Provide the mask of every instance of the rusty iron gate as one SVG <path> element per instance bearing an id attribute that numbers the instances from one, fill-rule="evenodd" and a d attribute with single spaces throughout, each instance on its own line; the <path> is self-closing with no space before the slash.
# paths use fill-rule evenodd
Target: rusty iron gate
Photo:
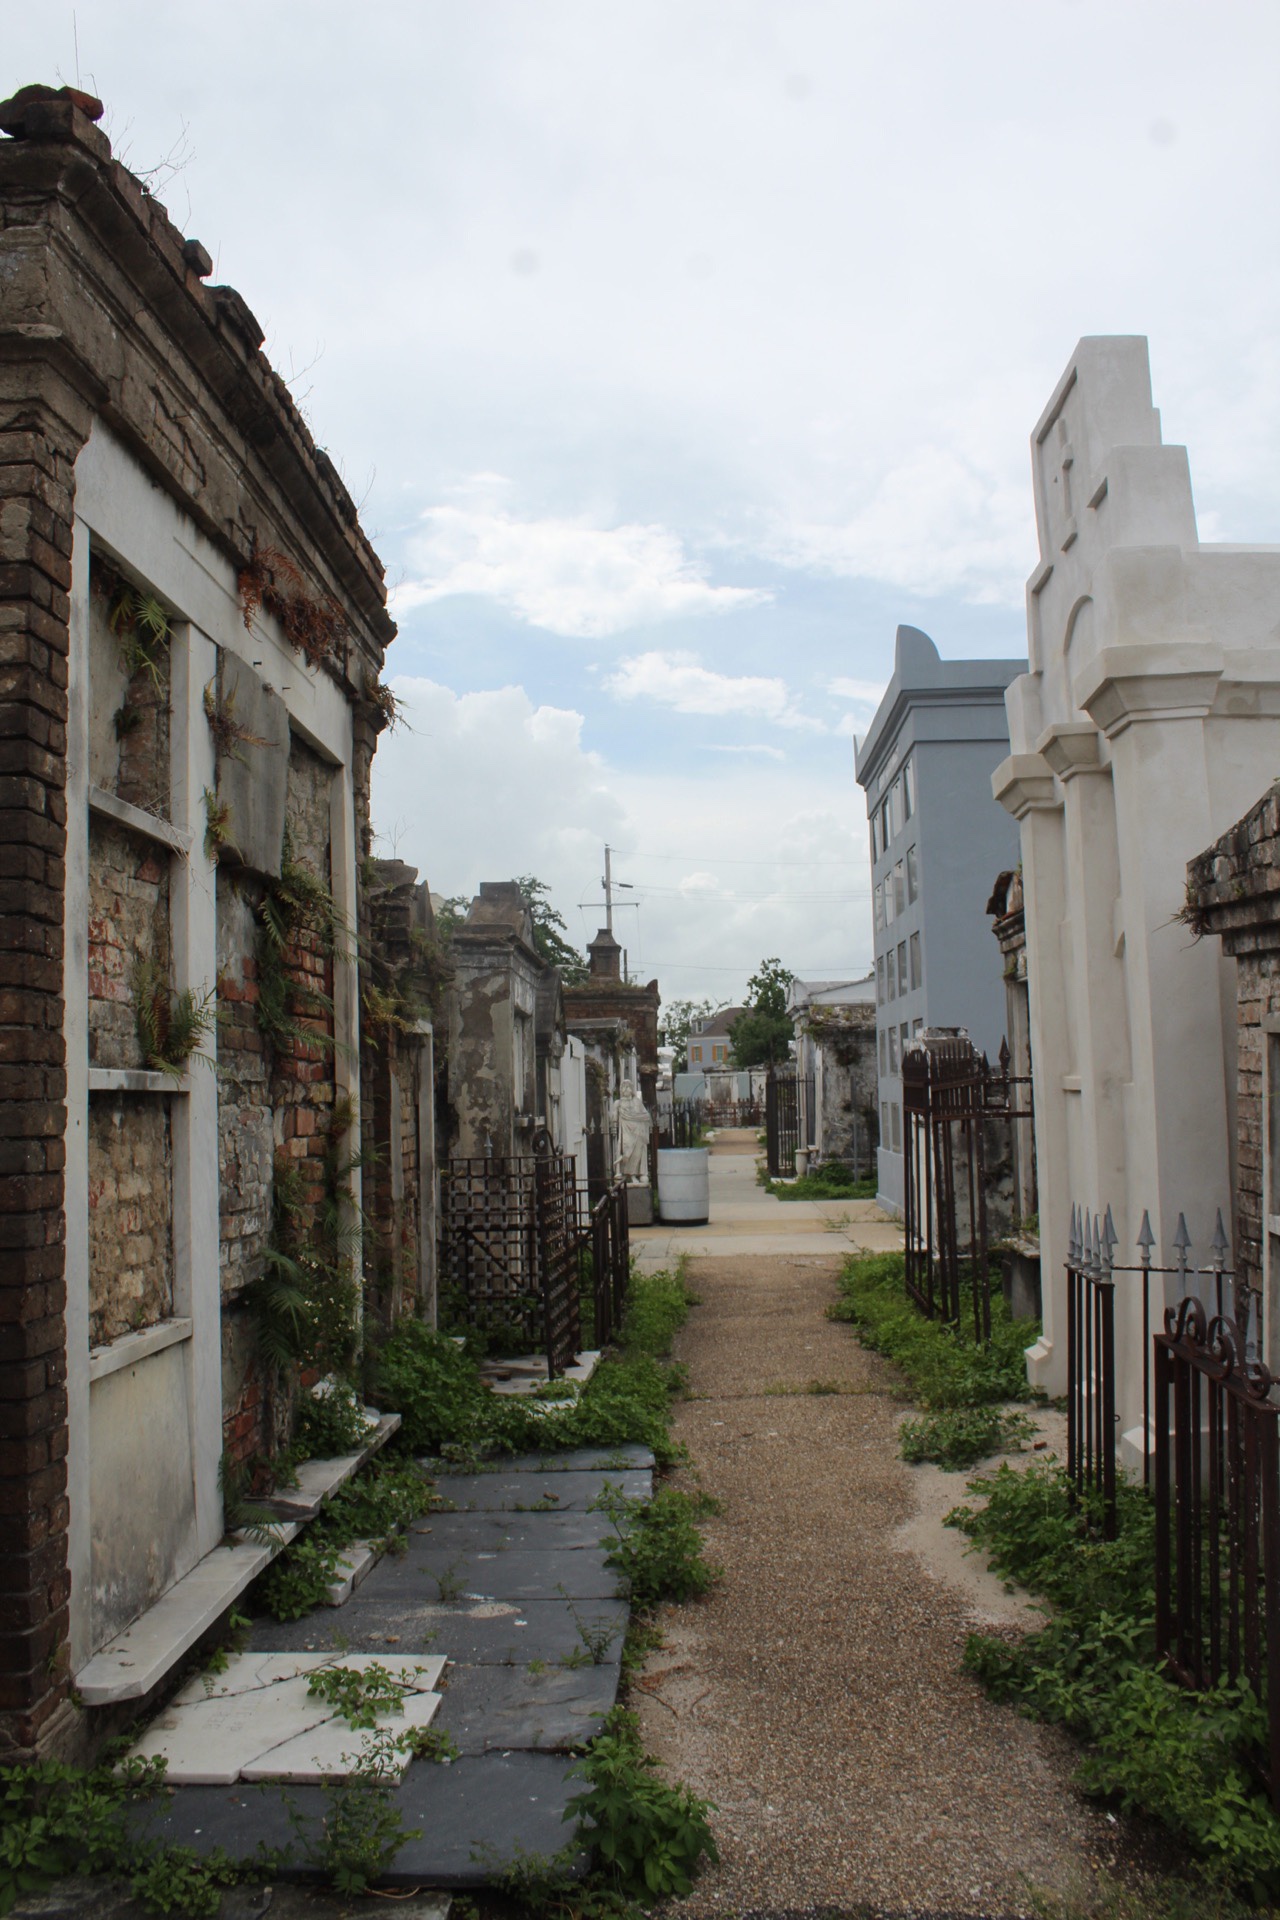
<path id="1" fill-rule="evenodd" d="M 580 1242 L 575 1162 L 565 1155 L 550 1153 L 513 1157 L 456 1157 L 449 1160 L 442 1179 L 441 1286 L 461 1318 L 517 1351 L 543 1351 L 551 1378 L 560 1375 L 576 1358 L 580 1339 L 578 1257 Z"/>
<path id="2" fill-rule="evenodd" d="M 1165 1312 L 1163 1331 L 1154 1335 L 1157 1648 L 1170 1674 L 1188 1688 L 1208 1689 L 1225 1680 L 1247 1683 L 1264 1711 L 1268 1727 L 1267 1750 L 1260 1764 L 1275 1809 L 1280 1809 L 1280 1409 L 1271 1403 L 1272 1377 L 1259 1359 L 1251 1357 L 1251 1290 L 1240 1288 L 1233 1316 L 1209 1315 L 1194 1296 Z"/>
<path id="3" fill-rule="evenodd" d="M 593 1344 L 602 1349 L 620 1326 L 625 1308 L 630 1269 L 628 1203 L 627 1188 L 621 1184 L 597 1202 L 591 1212 L 590 1229 L 594 1315 Z"/>
<path id="4" fill-rule="evenodd" d="M 765 1117 L 767 1171 L 771 1178 L 790 1178 L 795 1173 L 795 1152 L 805 1144 L 804 1127 L 805 1116 L 812 1110 L 812 1078 L 806 1081 L 793 1073 L 780 1075 L 770 1068 L 766 1082 Z"/>
<path id="5" fill-rule="evenodd" d="M 998 1067 L 993 1070 L 962 1030 L 936 1030 L 908 1042 L 901 1065 L 904 1120 L 904 1218 L 907 1291 L 925 1315 L 959 1325 L 966 1312 L 971 1312 L 976 1339 L 990 1338 L 990 1264 L 987 1213 L 987 1133 L 991 1124 L 1027 1119 L 1031 1114 L 1031 1080 L 1011 1074 L 1008 1044 L 1002 1041 Z"/>

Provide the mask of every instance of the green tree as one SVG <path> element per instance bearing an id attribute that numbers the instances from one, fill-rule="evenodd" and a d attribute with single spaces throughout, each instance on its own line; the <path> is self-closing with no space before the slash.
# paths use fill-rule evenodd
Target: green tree
<path id="1" fill-rule="evenodd" d="M 792 1021 L 786 1010 L 788 988 L 796 976 L 775 957 L 764 959 L 748 982 L 748 1000 L 746 1009 L 731 1026 L 730 1034 L 734 1063 L 739 1068 L 776 1064 L 788 1059 L 793 1035 Z"/>
<path id="2" fill-rule="evenodd" d="M 674 1072 L 686 1072 L 688 1064 L 688 1043 L 697 1021 L 711 1018 L 725 1002 L 714 1003 L 710 1000 L 697 1001 L 682 999 L 665 1003 L 659 1029 L 659 1037 L 662 1044 L 674 1047 L 676 1051 Z"/>
<path id="3" fill-rule="evenodd" d="M 548 885 L 532 875 L 518 876 L 516 883 L 529 908 L 532 917 L 534 946 L 545 961 L 560 969 L 564 983 L 568 985 L 582 984 L 588 977 L 589 969 L 587 960 L 565 937 L 567 930 L 563 917 L 550 903 Z"/>
<path id="4" fill-rule="evenodd" d="M 530 911 L 533 924 L 533 944 L 543 959 L 561 970 L 565 984 L 580 984 L 588 978 L 588 961 L 565 937 L 566 924 L 562 916 L 549 902 L 549 886 L 534 876 L 524 875 L 517 878 L 515 882 Z M 446 941 L 455 930 L 466 922 L 471 903 L 471 896 L 450 896 L 436 909 L 436 924 L 438 936 Z"/>
<path id="5" fill-rule="evenodd" d="M 434 914 L 437 937 L 446 943 L 454 931 L 466 921 L 471 899 L 465 896 L 451 896 L 444 899 L 436 909 Z"/>

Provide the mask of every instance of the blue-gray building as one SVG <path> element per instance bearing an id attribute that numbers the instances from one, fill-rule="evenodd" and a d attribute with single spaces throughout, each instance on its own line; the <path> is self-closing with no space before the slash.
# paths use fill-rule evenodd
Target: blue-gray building
<path id="1" fill-rule="evenodd" d="M 978 1047 L 994 1057 L 1005 1031 L 1005 991 L 986 906 L 996 875 L 1020 861 L 1017 826 L 992 796 L 991 775 L 1010 750 L 1004 696 L 1007 685 L 1028 668 L 1025 659 L 942 660 L 930 636 L 907 625 L 897 629 L 894 673 L 867 734 L 856 748 L 856 777 L 866 794 L 871 836 L 880 1121 L 878 1176 L 880 1203 L 900 1214 L 903 1203 L 903 1129 L 900 1066 L 903 1046 L 925 1026 L 964 1027 Z"/>

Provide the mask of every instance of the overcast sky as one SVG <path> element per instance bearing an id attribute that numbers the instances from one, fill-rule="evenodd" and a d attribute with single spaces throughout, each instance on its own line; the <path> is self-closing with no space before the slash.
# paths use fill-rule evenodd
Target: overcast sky
<path id="1" fill-rule="evenodd" d="M 1277 269 L 1280 11 L 1271 1 L 1081 0 L 671 0 L 166 0 L 0 0 L 0 80 L 76 81 L 103 96 L 110 136 L 135 170 L 182 163 L 156 190 L 250 304 L 317 437 L 343 470 L 385 564 L 401 631 L 387 663 L 413 729 L 383 742 L 374 778 L 382 841 L 448 895 L 524 871 L 544 877 L 578 942 L 596 929 L 604 840 L 631 891 L 616 923 L 635 970 L 676 994 L 734 998 L 766 953 L 810 975 L 863 971 L 871 953 L 865 812 L 851 752 L 888 676 L 897 623 L 923 626 L 947 656 L 1024 651 L 1023 584 L 1035 561 L 1027 437 L 1080 334 L 1146 333 L 1166 440 L 1188 444 L 1203 538 L 1280 539 L 1280 273 Z"/>

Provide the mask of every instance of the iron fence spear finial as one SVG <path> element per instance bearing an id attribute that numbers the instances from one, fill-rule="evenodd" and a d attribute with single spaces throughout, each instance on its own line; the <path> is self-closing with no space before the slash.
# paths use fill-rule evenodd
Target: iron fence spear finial
<path id="1" fill-rule="evenodd" d="M 1155 1237 L 1152 1230 L 1148 1210 L 1144 1209 L 1140 1230 L 1137 1241 L 1140 1252 L 1140 1261 L 1143 1268 L 1149 1271 L 1151 1260 L 1151 1251 L 1155 1244 Z"/>
<path id="2" fill-rule="evenodd" d="M 1080 1249 L 1080 1237 L 1077 1205 L 1073 1201 L 1071 1209 L 1068 1250 L 1069 1260 L 1074 1263 L 1078 1262 Z"/>
<path id="3" fill-rule="evenodd" d="M 1222 1273 L 1226 1264 L 1226 1257 L 1229 1251 L 1229 1244 L 1225 1231 L 1222 1211 L 1219 1206 L 1216 1215 L 1215 1229 L 1211 1242 L 1212 1255 L 1214 1268 L 1217 1273 Z"/>
<path id="4" fill-rule="evenodd" d="M 1114 1253 L 1114 1249 L 1118 1242 L 1111 1211 L 1109 1204 L 1105 1212 L 1101 1240 L 1102 1277 L 1107 1280 L 1111 1279 Z"/>
<path id="5" fill-rule="evenodd" d="M 1179 1212 L 1173 1242 L 1178 1258 L 1178 1272 L 1185 1285 L 1188 1275 L 1188 1252 L 1192 1244 L 1183 1212 Z"/>

